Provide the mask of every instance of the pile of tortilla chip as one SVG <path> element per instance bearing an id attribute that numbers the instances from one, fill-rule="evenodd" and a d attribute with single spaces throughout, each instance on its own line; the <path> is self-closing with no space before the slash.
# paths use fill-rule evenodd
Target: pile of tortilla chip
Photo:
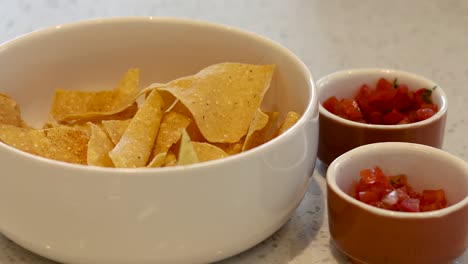
<path id="1" fill-rule="evenodd" d="M 130 69 L 114 89 L 93 92 L 56 89 L 49 120 L 41 129 L 30 128 L 23 120 L 17 103 L 8 95 L 0 94 L 0 141 L 23 151 L 40 156 L 61 161 L 86 165 L 122 168 L 151 167 L 163 167 L 190 164 L 223 158 L 254 148 L 281 134 L 295 124 L 300 117 L 295 111 L 287 113 L 282 123 L 276 127 L 279 112 L 265 112 L 260 109 L 263 98 L 269 87 L 274 73 L 275 65 L 255 65 L 236 63 L 223 63 L 210 66 L 193 75 L 174 80 L 164 84 L 156 83 L 139 90 L 139 69 Z"/>

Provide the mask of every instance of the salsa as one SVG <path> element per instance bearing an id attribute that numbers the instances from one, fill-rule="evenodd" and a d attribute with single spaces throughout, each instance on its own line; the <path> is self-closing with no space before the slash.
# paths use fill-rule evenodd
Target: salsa
<path id="1" fill-rule="evenodd" d="M 440 189 L 434 190 L 424 190 L 420 193 L 414 190 L 408 183 L 407 178 L 404 174 L 392 176 L 386 176 L 380 167 L 377 166 L 372 169 L 365 169 L 360 172 L 360 179 L 355 188 L 354 197 L 358 200 L 370 205 L 381 208 L 395 211 L 412 212 L 426 212 L 441 209 L 447 207 L 447 202 L 444 190 Z"/>
<path id="2" fill-rule="evenodd" d="M 354 98 L 346 98 L 339 100 L 335 95 L 329 98 L 322 104 L 325 109 L 334 114 L 343 118 L 353 121 L 370 124 L 388 125 L 405 124 L 421 121 L 431 117 L 438 111 L 438 106 L 432 102 L 432 92 L 436 89 L 436 85 L 430 89 L 425 88 L 421 88 L 415 91 L 411 91 L 406 84 L 399 84 L 396 78 L 392 83 L 384 78 L 380 78 L 376 84 L 375 90 L 371 88 L 366 84 L 362 84 L 358 92 Z"/>

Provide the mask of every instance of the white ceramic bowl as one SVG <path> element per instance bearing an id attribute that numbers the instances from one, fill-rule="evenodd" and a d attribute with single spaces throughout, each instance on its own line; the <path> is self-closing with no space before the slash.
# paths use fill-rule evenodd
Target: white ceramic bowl
<path id="1" fill-rule="evenodd" d="M 418 144 L 408 143 L 386 142 L 365 145 L 354 149 L 342 155 L 332 162 L 327 171 L 328 201 L 330 233 L 338 248 L 358 263 L 385 264 L 389 263 L 408 264 L 422 263 L 429 264 L 438 264 L 451 263 L 467 249 L 468 245 L 468 164 L 459 158 L 436 148 Z M 357 200 L 350 195 L 359 179 L 359 172 L 364 169 L 372 168 L 379 165 L 386 175 L 406 174 L 409 185 L 419 192 L 425 189 L 444 189 L 448 203 L 448 207 L 440 210 L 418 213 L 396 212 L 371 206 Z"/>
<path id="2" fill-rule="evenodd" d="M 308 69 L 299 59 L 284 47 L 257 35 L 226 26 L 180 19 L 146 17 L 142 18 L 119 18 L 88 21 L 54 27 L 29 34 L 0 46 L 0 90 L 18 100 L 26 120 L 33 124 L 40 124 L 46 120 L 54 89 L 110 89 L 129 67 L 140 67 L 143 86 L 155 81 L 163 82 L 193 73 L 211 64 L 227 61 L 262 64 L 273 63 L 277 65 L 275 76 L 265 101 L 265 109 L 283 111 L 294 110 L 304 115 L 293 128 L 270 142 L 245 153 L 223 159 L 189 166 L 154 169 L 107 169 L 68 164 L 30 155 L 0 143 L 0 229 L 2 233 L 25 248 L 49 258 L 67 263 L 205 263 L 219 260 L 246 250 L 269 236 L 287 221 L 303 197 L 315 165 L 318 131 L 318 111 L 316 91 Z"/>
<path id="3" fill-rule="evenodd" d="M 379 142 L 407 142 L 427 145 L 438 148 L 442 148 L 448 105 L 447 98 L 442 88 L 432 81 L 422 76 L 412 73 L 398 70 L 375 68 L 365 68 L 363 69 L 351 69 L 330 74 L 320 79 L 317 83 L 319 102 L 319 120 L 320 124 L 318 158 L 327 165 L 340 155 L 358 146 Z M 338 99 L 349 98 L 354 98 L 358 92 L 362 84 L 367 84 L 374 90 L 378 79 L 383 77 L 391 81 L 397 78 L 399 84 L 407 84 L 410 90 L 414 91 L 421 88 L 431 88 L 437 85 L 436 89 L 432 92 L 432 101 L 439 106 L 439 111 L 433 116 L 425 120 L 414 123 L 399 125 L 385 125 L 367 124 L 351 121 L 340 117 L 326 110 L 321 104 L 330 97 L 335 95 Z"/>

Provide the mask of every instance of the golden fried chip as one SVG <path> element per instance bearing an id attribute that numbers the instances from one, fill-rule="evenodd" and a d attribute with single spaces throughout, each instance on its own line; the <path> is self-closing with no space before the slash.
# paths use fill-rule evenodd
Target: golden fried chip
<path id="1" fill-rule="evenodd" d="M 46 136 L 43 130 L 36 130 L 28 128 L 21 128 L 16 126 L 10 125 L 0 124 L 0 140 L 6 144 L 18 149 L 32 154 L 39 155 L 42 151 L 38 143 Z"/>
<path id="2" fill-rule="evenodd" d="M 89 136 L 91 133 L 91 129 L 89 125 L 87 123 L 75 122 L 68 124 L 69 123 L 61 124 L 57 122 L 57 121 L 50 117 L 49 117 L 48 121 L 44 124 L 42 128 L 45 129 L 50 128 L 54 128 L 65 127 L 72 128 L 80 130 L 85 133 Z"/>
<path id="3" fill-rule="evenodd" d="M 56 91 L 49 121 L 39 130 L 28 128 L 21 118 L 17 103 L 8 96 L 0 93 L 0 141 L 27 152 L 52 159 L 81 164 L 109 167 L 125 168 L 144 167 L 162 167 L 191 164 L 221 158 L 248 150 L 264 143 L 273 137 L 283 133 L 297 122 L 301 115 L 290 111 L 278 129 L 271 132 L 278 116 L 277 112 L 263 113 L 259 108 L 272 80 L 275 65 L 256 65 L 237 63 L 220 63 L 203 69 L 194 75 L 180 78 L 167 83 L 154 83 L 139 91 L 139 69 L 129 69 L 115 89 L 94 92 L 61 90 Z M 139 100 L 143 101 L 139 109 Z"/>
<path id="4" fill-rule="evenodd" d="M 170 92 L 182 102 L 190 111 L 203 136 L 210 142 L 229 143 L 238 142 L 247 132 L 251 121 L 257 109 L 261 103 L 264 95 L 269 87 L 275 67 L 274 65 L 254 65 L 235 63 L 222 63 L 207 67 L 196 74 L 191 76 L 185 77 L 172 81 L 157 89 Z"/>
<path id="5" fill-rule="evenodd" d="M 248 150 L 254 146 L 254 142 L 252 141 L 255 141 L 257 136 L 254 136 L 255 132 L 262 130 L 268 124 L 269 116 L 261 111 L 260 109 L 257 109 L 252 120 L 248 130 L 244 144 L 242 148 L 242 151 Z"/>
<path id="6" fill-rule="evenodd" d="M 129 120 L 106 120 L 102 121 L 102 124 L 105 130 L 114 144 L 117 145 L 125 131 L 128 127 L 130 123 L 131 119 L 127 119 Z"/>
<path id="7" fill-rule="evenodd" d="M 261 135 L 260 133 L 259 138 L 262 137 L 264 141 L 259 144 L 259 145 L 267 142 L 270 140 L 270 136 L 275 132 L 274 129 L 274 128 L 276 125 L 276 123 L 280 114 L 279 112 L 265 112 L 269 117 L 268 123 L 265 127 L 265 128 L 261 130 Z"/>
<path id="8" fill-rule="evenodd" d="M 238 142 L 232 143 L 213 143 L 213 145 L 214 145 L 221 149 L 229 155 L 232 155 L 237 154 L 241 152 L 245 141 L 245 137 L 241 138 Z"/>
<path id="9" fill-rule="evenodd" d="M 153 158 L 160 153 L 168 151 L 171 146 L 175 143 L 180 140 L 183 130 L 187 128 L 187 127 L 191 122 L 191 120 L 183 115 L 172 111 L 165 114 L 162 120 L 157 138 L 153 150 L 152 158 Z"/>
<path id="10" fill-rule="evenodd" d="M 83 123 L 87 121 L 93 122 L 94 123 L 98 123 L 105 120 L 125 120 L 133 118 L 136 113 L 138 110 L 138 103 L 134 103 L 128 107 L 120 112 L 110 115 L 102 116 L 98 116 L 83 118 L 77 121 Z"/>
<path id="11" fill-rule="evenodd" d="M 280 126 L 276 131 L 274 135 L 274 137 L 281 135 L 283 133 L 293 126 L 300 118 L 301 117 L 298 113 L 291 111 L 289 112 L 288 112 L 285 118 Z"/>
<path id="12" fill-rule="evenodd" d="M 242 151 L 248 150 L 258 146 L 266 142 L 266 137 L 272 126 L 276 120 L 279 114 L 278 112 L 271 112 L 263 113 L 259 108 L 255 115 L 248 132 L 243 146 Z"/>
<path id="13" fill-rule="evenodd" d="M 9 96 L 5 94 L 0 93 L 0 124 L 4 124 L 16 126 L 21 127 L 27 127 L 21 117 L 20 110 L 18 104 Z"/>
<path id="14" fill-rule="evenodd" d="M 180 147 L 178 159 L 178 165 L 185 165 L 197 163 L 199 162 L 199 160 L 196 153 L 193 145 L 189 136 L 185 130 L 183 130 Z"/>
<path id="15" fill-rule="evenodd" d="M 160 153 L 159 153 L 151 160 L 147 166 L 147 167 L 152 168 L 160 167 L 164 165 L 166 159 L 167 153 L 168 152 L 162 152 Z"/>
<path id="16" fill-rule="evenodd" d="M 100 117 L 112 115 L 119 113 L 130 107 L 134 102 L 138 93 L 139 73 L 139 69 L 130 69 L 125 75 L 117 87 L 113 90 L 93 92 L 65 90 L 60 89 L 56 90 L 51 112 L 52 116 L 59 121 L 82 120 L 89 120 Z"/>
<path id="17" fill-rule="evenodd" d="M 186 129 L 187 133 L 189 134 L 192 141 L 201 142 L 206 142 L 206 140 L 202 134 L 201 133 L 196 123 L 197 122 L 190 122 Z M 187 117 L 192 121 L 194 118 L 190 111 L 178 100 L 176 100 L 173 105 L 170 109 L 170 111 L 179 113 Z"/>
<path id="18" fill-rule="evenodd" d="M 166 167 L 173 166 L 177 165 L 177 158 L 175 154 L 175 153 L 170 150 L 169 150 L 165 158 L 163 166 Z"/>
<path id="19" fill-rule="evenodd" d="M 113 163 L 108 154 L 115 146 L 104 130 L 99 126 L 92 123 L 88 123 L 91 129 L 91 134 L 88 142 L 87 157 L 87 164 L 90 165 L 105 167 L 113 167 Z"/>
<path id="20" fill-rule="evenodd" d="M 125 132 L 113 150 L 108 154 L 117 168 L 127 168 L 144 167 L 148 162 L 160 125 L 163 113 L 164 102 L 163 101 L 157 90 L 153 90 L 149 96 L 145 100 L 133 119 L 130 122 Z"/>
<path id="21" fill-rule="evenodd" d="M 201 142 L 205 142 L 207 141 L 204 136 L 203 136 L 196 123 L 197 122 L 190 122 L 190 123 L 186 129 L 188 134 L 190 135 L 192 141 Z M 192 121 L 194 118 L 190 111 L 178 100 L 174 106 L 172 110 L 172 111 L 177 112 L 187 117 Z"/>
<path id="22" fill-rule="evenodd" d="M 228 156 L 228 154 L 221 149 L 213 145 L 208 143 L 196 142 L 192 142 L 195 151 L 200 162 L 219 159 L 223 158 Z"/>
<path id="23" fill-rule="evenodd" d="M 82 164 L 86 164 L 87 160 L 87 145 L 89 138 L 87 134 L 77 129 L 65 127 L 60 127 L 40 130 L 25 128 L 21 128 L 9 125 L 0 125 L 0 141 L 11 146 L 26 152 L 51 159 L 73 163 Z"/>

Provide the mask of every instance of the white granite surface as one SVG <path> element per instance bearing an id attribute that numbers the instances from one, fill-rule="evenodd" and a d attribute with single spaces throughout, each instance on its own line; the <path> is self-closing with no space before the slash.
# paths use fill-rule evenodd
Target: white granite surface
<path id="1" fill-rule="evenodd" d="M 0 0 L 0 43 L 37 29 L 53 25 L 91 18 L 115 16 L 172 16 L 193 18 L 228 24 L 259 33 L 279 42 L 292 50 L 305 62 L 316 79 L 337 70 L 358 67 L 387 67 L 401 69 L 421 74 L 435 81 L 446 91 L 449 101 L 449 112 L 444 149 L 468 161 L 468 107 L 468 7 L 468 1 L 460 0 L 412 0 L 377 1 L 373 0 L 350 1 L 346 0 L 202 0 L 15 0 Z M 330 246 L 326 208 L 324 170 L 319 167 L 314 174 L 314 179 L 304 200 L 293 218 L 271 238 L 252 249 L 219 264 L 237 264 L 242 263 L 275 264 L 348 263 L 347 259 Z M 54 263 L 21 248 L 0 235 L 0 264 L 12 263 L 25 264 L 50 264 Z M 468 252 L 456 262 L 468 264 Z"/>

